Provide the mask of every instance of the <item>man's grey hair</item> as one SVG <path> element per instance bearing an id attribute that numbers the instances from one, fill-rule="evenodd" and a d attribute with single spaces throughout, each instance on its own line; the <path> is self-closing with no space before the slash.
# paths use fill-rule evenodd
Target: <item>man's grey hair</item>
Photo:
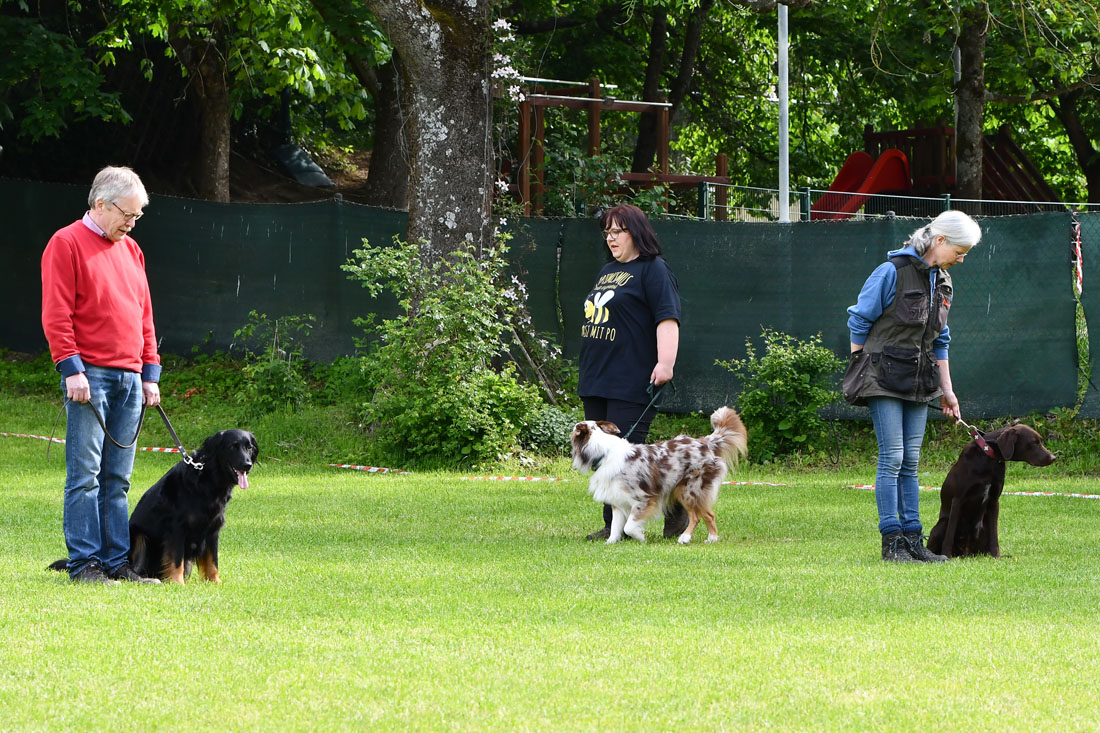
<path id="1" fill-rule="evenodd" d="M 948 244 L 970 248 L 978 244 L 981 238 L 981 229 L 977 222 L 963 212 L 955 210 L 949 210 L 943 212 L 927 225 L 916 230 L 912 233 L 905 245 L 913 247 L 918 256 L 923 256 L 932 245 L 936 237 L 941 235 L 945 236 Z"/>
<path id="2" fill-rule="evenodd" d="M 98 172 L 91 187 L 88 198 L 89 208 L 94 208 L 97 200 L 101 199 L 109 203 L 115 203 L 119 199 L 134 196 L 140 197 L 142 207 L 148 205 L 149 201 L 147 192 L 138 174 L 129 167 L 107 166 Z"/>

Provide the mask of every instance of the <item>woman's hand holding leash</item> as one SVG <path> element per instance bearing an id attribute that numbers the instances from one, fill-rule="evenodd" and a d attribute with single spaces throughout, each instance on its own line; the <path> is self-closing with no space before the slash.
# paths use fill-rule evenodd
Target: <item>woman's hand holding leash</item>
<path id="1" fill-rule="evenodd" d="M 142 382 L 143 398 L 143 404 L 148 407 L 155 407 L 161 403 L 159 388 L 159 384 L 155 382 Z"/>
<path id="2" fill-rule="evenodd" d="M 955 393 L 946 390 L 940 397 L 941 409 L 942 413 L 952 417 L 961 422 L 961 412 L 959 403 Z"/>
<path id="3" fill-rule="evenodd" d="M 669 381 L 673 378 L 673 367 L 659 362 L 655 366 L 650 377 L 650 383 L 659 386 Z"/>

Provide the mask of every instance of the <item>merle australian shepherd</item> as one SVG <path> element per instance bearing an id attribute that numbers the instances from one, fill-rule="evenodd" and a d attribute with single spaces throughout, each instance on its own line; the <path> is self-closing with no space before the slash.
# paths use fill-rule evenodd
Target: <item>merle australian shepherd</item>
<path id="1" fill-rule="evenodd" d="M 208 437 L 192 457 L 194 465 L 179 461 L 141 497 L 129 520 L 130 540 L 129 562 L 135 571 L 142 576 L 183 583 L 195 562 L 207 580 L 219 584 L 218 560 L 219 534 L 225 522 L 225 512 L 234 487 L 248 488 L 248 473 L 259 455 L 255 437 L 248 431 L 235 429 L 222 431 Z M 65 570 L 67 559 L 62 559 L 49 566 L 55 570 Z"/>
<path id="2" fill-rule="evenodd" d="M 622 438 L 615 424 L 605 421 L 583 421 L 576 424 L 571 438 L 574 469 L 591 474 L 589 490 L 595 500 L 613 506 L 613 516 L 609 544 L 620 541 L 624 534 L 644 542 L 644 524 L 668 503 L 679 500 L 689 515 L 689 524 L 677 541 L 687 544 L 701 518 L 708 529 L 707 543 L 718 539 L 714 509 L 721 483 L 729 466 L 745 455 L 747 448 L 747 431 L 737 413 L 729 407 L 720 407 L 710 417 L 714 431 L 708 436 L 696 438 L 681 435 L 671 440 L 650 444 L 633 444 Z"/>

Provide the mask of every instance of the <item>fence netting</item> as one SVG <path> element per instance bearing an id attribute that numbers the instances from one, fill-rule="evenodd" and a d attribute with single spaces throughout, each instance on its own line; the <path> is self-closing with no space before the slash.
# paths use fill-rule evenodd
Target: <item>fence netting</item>
<path id="1" fill-rule="evenodd" d="M 309 313 L 318 317 L 306 354 L 321 361 L 352 352 L 361 330 L 352 321 L 371 312 L 387 318 L 398 311 L 392 296 L 374 300 L 339 268 L 365 240 L 382 245 L 405 232 L 405 213 L 334 201 L 305 204 L 225 204 L 155 196 L 134 235 L 144 249 L 162 351 L 187 354 L 195 344 L 225 350 L 253 310 L 272 317 Z M 747 340 L 761 353 L 763 327 L 805 339 L 820 333 L 824 344 L 844 359 L 850 347 L 845 314 L 868 274 L 925 219 L 877 219 L 873 220 L 768 224 L 660 219 L 653 224 L 679 285 L 684 312 L 674 386 L 663 407 L 672 411 L 709 411 L 723 403 L 736 403 L 739 386 L 734 375 L 714 361 L 744 358 Z M 976 418 L 1022 414 L 1074 405 L 1078 372 L 1070 214 L 1048 213 L 980 219 L 984 240 L 953 273 L 956 295 L 951 311 L 951 373 L 965 416 Z M 528 305 L 535 328 L 556 338 L 569 358 L 578 355 L 584 299 L 607 255 L 596 219 L 529 219 L 511 223 L 510 258 L 528 290 Z M 85 211 L 87 188 L 0 179 L 0 209 L 9 225 L 6 246 L 9 265 L 0 276 L 0 346 L 29 352 L 46 348 L 40 325 L 40 255 L 50 235 Z M 1100 280 L 1100 214 L 1082 215 L 1083 307 L 1089 323 L 1100 323 L 1100 298 L 1092 293 Z M 1088 416 L 1100 416 L 1100 398 L 1093 389 L 1084 402 Z M 867 411 L 853 408 L 841 414 L 860 417 Z M 1099 344 L 1091 345 L 1094 365 Z"/>

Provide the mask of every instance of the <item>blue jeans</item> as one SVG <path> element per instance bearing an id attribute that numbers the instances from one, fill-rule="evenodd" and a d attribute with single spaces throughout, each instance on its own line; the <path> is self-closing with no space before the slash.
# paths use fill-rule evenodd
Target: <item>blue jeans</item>
<path id="1" fill-rule="evenodd" d="M 879 450 L 875 484 L 875 496 L 879 519 L 879 530 L 884 535 L 899 531 L 920 533 L 918 465 L 928 412 L 927 404 L 907 401 L 890 397 L 875 397 L 868 400 Z"/>
<path id="2" fill-rule="evenodd" d="M 68 569 L 73 576 L 94 559 L 109 573 L 126 561 L 129 549 L 128 508 L 127 496 L 136 450 L 136 446 L 122 451 L 107 439 L 92 410 L 92 404 L 103 419 L 111 435 L 122 444 L 131 443 L 137 430 L 143 398 L 141 374 L 119 369 L 86 365 L 86 373 L 90 386 L 91 403 L 68 402 L 67 406 L 66 449 L 66 477 L 64 503 L 63 529 L 68 550 Z"/>

